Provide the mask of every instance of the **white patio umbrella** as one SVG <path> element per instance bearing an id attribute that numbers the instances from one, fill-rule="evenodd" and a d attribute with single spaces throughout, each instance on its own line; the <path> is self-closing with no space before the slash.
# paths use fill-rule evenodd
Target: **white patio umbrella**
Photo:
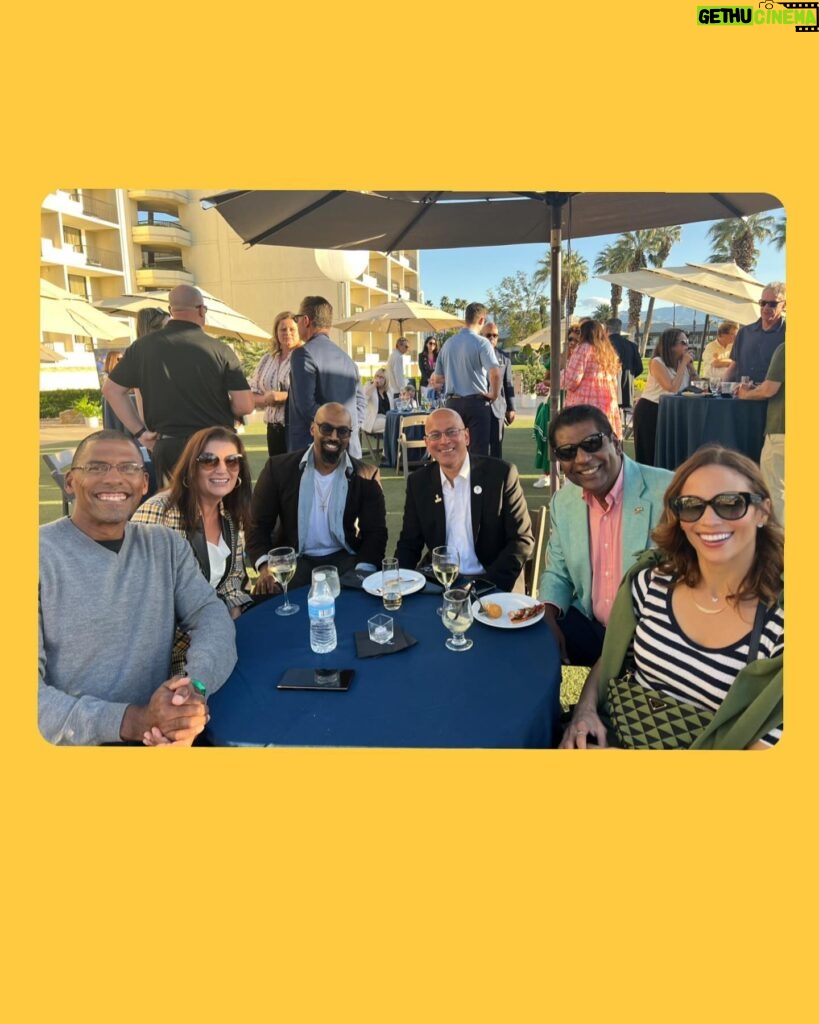
<path id="1" fill-rule="evenodd" d="M 759 317 L 758 302 L 764 286 L 733 263 L 718 264 L 687 264 L 681 267 L 648 268 L 627 273 L 595 275 L 601 279 L 656 298 L 704 312 L 723 319 L 738 321 L 742 325 L 754 322 Z"/>
<path id="2" fill-rule="evenodd" d="M 375 332 L 379 333 L 432 332 L 459 329 L 465 325 L 463 320 L 440 309 L 415 302 L 400 300 L 381 304 L 332 324 L 334 328 L 344 331 Z"/>
<path id="3" fill-rule="evenodd" d="M 101 312 L 85 299 L 40 278 L 40 332 L 70 335 L 79 335 L 108 341 L 120 338 L 127 338 L 129 334 L 127 327 Z"/>
<path id="4" fill-rule="evenodd" d="M 270 333 L 245 316 L 211 294 L 199 288 L 208 310 L 204 330 L 212 336 L 229 336 L 261 340 L 270 340 Z M 98 301 L 94 306 L 113 315 L 124 315 L 136 317 L 142 308 L 161 308 L 167 311 L 169 291 L 164 290 L 132 294 L 126 294 Z"/>

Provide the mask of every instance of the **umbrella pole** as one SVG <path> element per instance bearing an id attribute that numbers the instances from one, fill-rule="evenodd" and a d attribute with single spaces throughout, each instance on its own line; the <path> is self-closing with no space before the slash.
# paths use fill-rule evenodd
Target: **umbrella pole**
<path id="1" fill-rule="evenodd" d="M 545 197 L 551 211 L 551 230 L 550 234 L 551 256 L 550 294 L 551 301 L 550 332 L 550 423 L 554 421 L 559 411 L 561 351 L 560 318 L 561 304 L 562 255 L 562 210 L 569 197 L 569 193 L 549 192 Z M 554 495 L 558 489 L 558 470 L 556 461 L 550 452 L 550 494 Z"/>

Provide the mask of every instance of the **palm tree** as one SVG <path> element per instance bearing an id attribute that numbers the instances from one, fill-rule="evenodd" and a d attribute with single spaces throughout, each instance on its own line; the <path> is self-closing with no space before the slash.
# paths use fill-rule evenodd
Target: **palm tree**
<path id="1" fill-rule="evenodd" d="M 681 236 L 681 226 L 668 227 L 640 230 L 622 233 L 612 246 L 610 262 L 617 269 L 609 272 L 631 272 L 644 269 L 650 264 L 654 266 L 662 266 L 673 245 Z M 628 296 L 629 317 L 628 328 L 633 337 L 636 336 L 639 326 L 643 294 L 633 289 L 629 289 Z M 654 299 L 651 298 L 641 348 L 644 353 L 653 312 Z"/>
<path id="2" fill-rule="evenodd" d="M 619 262 L 612 245 L 608 245 L 597 257 L 594 264 L 594 274 L 608 274 L 621 272 L 619 266 Z M 622 286 L 611 282 L 611 311 L 610 318 L 619 318 L 619 307 L 622 300 Z"/>
<path id="3" fill-rule="evenodd" d="M 775 217 L 767 214 L 754 214 L 746 217 L 725 219 L 715 222 L 708 232 L 708 237 L 712 244 L 712 253 L 709 257 L 709 262 L 721 262 L 732 259 L 743 271 L 752 272 L 760 255 L 756 244 L 766 241 L 774 234 L 776 227 Z"/>
<path id="4" fill-rule="evenodd" d="M 561 260 L 561 294 L 565 298 L 567 318 L 573 314 L 576 305 L 579 287 L 589 279 L 588 264 L 584 257 L 574 251 L 564 251 Z M 546 285 L 551 280 L 551 249 L 538 262 L 534 277 L 534 283 L 540 285 Z"/>
<path id="5" fill-rule="evenodd" d="M 593 319 L 599 322 L 604 323 L 613 317 L 612 308 L 609 304 L 602 303 L 594 309 L 591 315 Z"/>
<path id="6" fill-rule="evenodd" d="M 784 217 L 776 221 L 773 231 L 771 241 L 777 250 L 780 251 L 785 247 L 786 239 L 786 218 Z"/>

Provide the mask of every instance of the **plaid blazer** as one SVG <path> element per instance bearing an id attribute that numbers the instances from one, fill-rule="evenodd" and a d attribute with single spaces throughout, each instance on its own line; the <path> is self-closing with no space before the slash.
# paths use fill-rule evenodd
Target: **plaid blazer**
<path id="1" fill-rule="evenodd" d="M 223 535 L 230 545 L 231 550 L 224 576 L 215 589 L 217 594 L 229 608 L 251 603 L 253 598 L 243 589 L 246 581 L 246 574 L 244 558 L 244 543 L 242 531 L 236 529 L 228 512 L 220 507 L 223 530 Z M 132 522 L 150 525 L 161 525 L 169 528 L 190 540 L 182 524 L 179 508 L 168 504 L 168 492 L 162 492 L 145 501 L 136 511 L 132 517 Z"/>

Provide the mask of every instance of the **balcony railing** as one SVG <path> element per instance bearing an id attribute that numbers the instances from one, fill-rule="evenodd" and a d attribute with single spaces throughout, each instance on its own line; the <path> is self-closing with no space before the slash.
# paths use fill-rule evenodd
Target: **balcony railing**
<path id="1" fill-rule="evenodd" d="M 181 257 L 171 256 L 165 257 L 160 254 L 152 254 L 149 258 L 148 254 L 143 253 L 142 265 L 142 269 L 159 271 L 168 270 L 172 270 L 188 272 Z"/>
<path id="2" fill-rule="evenodd" d="M 85 215 L 112 222 L 117 221 L 115 204 L 87 196 L 76 191 L 72 191 L 70 194 L 71 199 L 81 204 Z"/>
<path id="3" fill-rule="evenodd" d="M 123 267 L 121 253 L 111 250 L 101 249 L 96 246 L 90 245 L 85 246 L 87 264 L 90 266 L 95 266 L 117 271 L 122 271 Z M 75 251 L 78 247 L 74 245 Z"/>

